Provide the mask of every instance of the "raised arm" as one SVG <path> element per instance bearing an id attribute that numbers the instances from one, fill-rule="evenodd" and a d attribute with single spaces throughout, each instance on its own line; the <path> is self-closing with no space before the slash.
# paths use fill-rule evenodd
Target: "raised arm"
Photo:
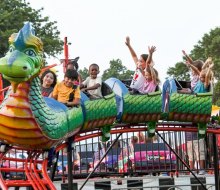
<path id="1" fill-rule="evenodd" d="M 202 67 L 202 69 L 204 69 L 209 68 L 209 67 L 212 63 L 212 58 L 211 57 L 207 57 L 209 58 L 207 59 Z"/>
<path id="2" fill-rule="evenodd" d="M 94 90 L 100 87 L 102 85 L 98 83 L 95 84 L 95 85 L 88 87 L 82 88 L 82 90 Z"/>
<path id="3" fill-rule="evenodd" d="M 89 90 L 93 90 L 97 89 L 101 86 L 102 82 L 102 79 L 98 77 L 96 79 L 96 83 L 94 85 L 90 86 L 88 86 L 89 82 L 89 78 L 88 78 L 80 85 L 80 89 L 83 91 Z"/>
<path id="4" fill-rule="evenodd" d="M 194 71 L 196 75 L 200 75 L 200 72 L 197 67 L 196 67 L 192 64 L 190 62 L 186 61 L 186 64 Z"/>
<path id="5" fill-rule="evenodd" d="M 152 61 L 153 54 L 156 50 L 156 47 L 154 46 L 150 46 L 152 47 L 148 47 L 149 54 L 147 59 L 146 62 L 146 66 L 150 65 L 153 66 L 153 59 Z"/>
<path id="6" fill-rule="evenodd" d="M 131 46 L 130 41 L 130 39 L 127 35 L 126 40 L 125 44 L 127 45 L 127 46 L 129 50 L 134 61 L 137 67 L 138 65 L 138 58 L 134 50 Z"/>
<path id="7" fill-rule="evenodd" d="M 214 65 L 211 61 L 211 64 L 210 62 L 207 69 L 206 67 L 207 71 L 205 78 L 205 84 L 204 84 L 207 89 L 210 84 L 211 79 L 212 81 L 213 75 L 212 69 Z"/>
<path id="8" fill-rule="evenodd" d="M 184 55 L 189 63 L 192 64 L 193 62 L 192 58 L 187 54 L 186 54 L 185 50 L 182 50 L 183 55 Z"/>

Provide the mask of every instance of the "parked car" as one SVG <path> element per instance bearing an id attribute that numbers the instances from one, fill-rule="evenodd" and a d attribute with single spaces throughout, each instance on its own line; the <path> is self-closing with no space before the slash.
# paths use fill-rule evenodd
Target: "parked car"
<path id="1" fill-rule="evenodd" d="M 168 171 L 175 170 L 176 166 L 176 156 L 169 150 L 168 145 L 167 147 L 165 143 L 149 143 L 145 144 L 135 144 L 133 153 L 130 153 L 130 155 L 127 155 L 127 159 L 124 159 L 121 155 L 119 161 L 120 165 L 120 169 L 123 173 L 128 171 L 127 169 L 129 168 L 134 171 L 137 172 L 145 172 L 152 171 L 152 173 L 156 173 L 162 171 Z M 127 168 L 124 171 L 123 168 Z"/>
<path id="2" fill-rule="evenodd" d="M 175 169 L 176 165 L 176 157 L 169 149 L 166 145 L 165 143 L 149 143 L 145 144 L 135 144 L 134 148 L 134 152 L 133 157 L 130 157 L 130 159 L 132 163 L 134 166 L 134 170 L 140 170 L 138 171 L 147 170 L 166 170 Z"/>

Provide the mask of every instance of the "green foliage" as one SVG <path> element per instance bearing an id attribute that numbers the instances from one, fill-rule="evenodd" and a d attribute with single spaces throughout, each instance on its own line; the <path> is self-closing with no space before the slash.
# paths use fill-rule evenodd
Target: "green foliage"
<path id="1" fill-rule="evenodd" d="M 174 67 L 169 67 L 167 73 L 168 75 L 173 77 L 177 79 L 178 80 L 188 81 L 190 80 L 190 76 L 188 67 L 182 62 L 177 62 L 179 63 L 176 63 Z"/>
<path id="2" fill-rule="evenodd" d="M 130 70 L 129 70 L 124 66 L 122 65 L 122 61 L 119 59 L 115 60 L 111 60 L 109 64 L 110 64 L 110 68 L 106 70 L 103 72 L 103 76 L 102 77 L 103 81 L 111 77 L 114 77 L 120 80 L 131 79 L 133 74 L 134 74 L 134 72 Z"/>
<path id="3" fill-rule="evenodd" d="M 89 72 L 87 68 L 85 66 L 83 70 L 80 69 L 79 72 L 80 76 L 81 75 L 83 81 L 89 76 Z"/>
<path id="4" fill-rule="evenodd" d="M 214 72 L 214 76 L 217 81 L 214 87 L 213 98 L 213 103 L 218 105 L 220 106 L 220 56 L 220 27 L 215 27 L 217 28 L 213 29 L 208 33 L 204 34 L 204 35 L 200 41 L 197 42 L 199 43 L 195 45 L 193 50 L 191 51 L 190 56 L 193 60 L 197 60 L 199 59 L 203 61 L 205 61 L 208 57 L 212 57 L 212 58 L 214 62 L 214 66 L 213 70 Z M 168 70 L 167 74 L 174 77 L 184 79 L 182 78 L 185 74 L 186 77 L 188 75 L 188 71 L 186 71 L 186 68 L 178 66 L 180 62 L 175 65 L 175 67 L 170 67 Z"/>
<path id="5" fill-rule="evenodd" d="M 220 81 L 216 81 L 218 82 L 215 84 L 213 96 L 213 100 L 214 104 L 220 106 L 220 97 L 219 99 L 220 95 Z"/>
<path id="6" fill-rule="evenodd" d="M 191 55 L 195 61 L 197 59 L 202 59 L 204 62 L 208 57 L 212 57 L 214 62 L 214 67 L 213 69 L 215 78 L 218 80 L 220 80 L 220 27 L 219 29 L 218 27 L 212 30 L 211 30 L 209 34 L 205 34 L 202 39 L 202 40 L 197 43 L 199 44 L 193 47 L 195 48 L 191 51 Z"/>
<path id="7" fill-rule="evenodd" d="M 191 51 L 191 55 L 195 61 L 197 59 L 202 59 L 204 62 L 208 57 L 212 57 L 212 58 L 214 62 L 214 69 L 213 67 L 214 75 L 215 79 L 217 79 L 217 81 L 214 87 L 213 98 L 213 103 L 219 106 L 220 106 L 220 28 L 218 27 L 214 28 L 216 29 L 212 29 L 209 33 L 204 35 L 201 41 L 197 42 L 199 43 L 193 47 L 195 48 Z"/>
<path id="8" fill-rule="evenodd" d="M 62 40 L 59 39 L 60 32 L 57 30 L 56 21 L 51 22 L 47 16 L 43 18 L 42 14 L 43 8 L 36 10 L 31 8 L 29 3 L 24 0 L 1 0 L 0 3 L 0 39 L 1 43 L 0 50 L 0 58 L 8 51 L 8 38 L 12 33 L 16 33 L 23 27 L 24 23 L 28 21 L 32 23 L 35 30 L 36 35 L 41 38 L 44 44 L 44 51 L 47 55 L 52 56 L 61 52 L 63 48 L 62 46 L 63 44 Z"/>

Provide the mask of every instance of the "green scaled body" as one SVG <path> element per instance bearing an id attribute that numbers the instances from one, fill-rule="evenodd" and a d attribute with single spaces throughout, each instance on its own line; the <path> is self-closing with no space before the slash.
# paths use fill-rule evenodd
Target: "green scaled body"
<path id="1" fill-rule="evenodd" d="M 157 121 L 160 119 L 162 102 L 161 96 L 161 92 L 157 92 L 151 93 L 144 95 L 136 95 L 126 94 L 124 97 L 124 103 L 122 121 L 124 123 L 145 123 L 151 121 Z"/>
<path id="2" fill-rule="evenodd" d="M 181 121 L 199 123 L 206 123 L 210 121 L 212 106 L 212 94 L 210 93 L 202 93 L 197 95 L 173 93 L 170 98 L 170 100 L 169 115 L 168 120 L 175 121 Z"/>
<path id="3" fill-rule="evenodd" d="M 56 111 L 54 108 L 53 110 L 47 106 L 44 99 L 41 94 L 40 86 L 40 82 L 39 78 L 35 78 L 32 82 L 29 97 L 30 95 L 30 101 L 32 110 L 35 117 L 37 121 L 45 135 L 52 139 L 55 139 L 64 138 L 70 135 L 66 135 L 71 132 L 71 133 L 75 132 L 74 133 L 78 132 L 81 127 L 83 123 L 83 116 L 82 109 L 81 107 L 77 108 L 70 109 L 67 111 Z"/>
<path id="4" fill-rule="evenodd" d="M 85 113 L 84 124 L 82 130 L 83 131 L 88 131 L 96 129 L 98 129 L 103 126 L 108 126 L 113 125 L 114 122 L 116 118 L 117 112 L 116 102 L 114 93 L 108 95 L 101 99 L 86 101 L 84 107 L 85 105 L 86 115 Z"/>

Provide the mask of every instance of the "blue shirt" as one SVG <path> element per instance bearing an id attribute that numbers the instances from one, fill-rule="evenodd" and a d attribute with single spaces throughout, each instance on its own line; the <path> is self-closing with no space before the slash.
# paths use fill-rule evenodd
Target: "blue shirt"
<path id="1" fill-rule="evenodd" d="M 203 83 L 199 80 L 194 88 L 194 93 L 203 93 L 208 92 L 207 88 L 205 88 L 204 83 Z"/>

